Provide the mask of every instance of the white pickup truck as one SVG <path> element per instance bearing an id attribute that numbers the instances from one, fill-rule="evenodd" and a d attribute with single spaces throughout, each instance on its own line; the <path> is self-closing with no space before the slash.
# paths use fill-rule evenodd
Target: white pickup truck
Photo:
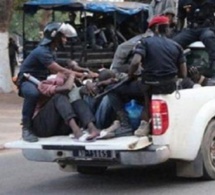
<path id="1" fill-rule="evenodd" d="M 95 173 L 105 171 L 107 167 L 116 165 L 127 166 L 145 166 L 156 165 L 170 160 L 175 162 L 177 167 L 177 176 L 186 177 L 203 177 L 206 179 L 215 179 L 215 87 L 202 87 L 198 88 L 188 89 L 181 90 L 170 95 L 154 95 L 151 102 L 152 118 L 152 135 L 140 138 L 133 136 L 122 137 L 105 140 L 98 140 L 94 142 L 76 142 L 67 136 L 59 136 L 41 139 L 36 143 L 28 143 L 20 140 L 4 144 L 8 148 L 21 148 L 24 156 L 29 160 L 36 161 L 53 162 L 58 163 L 61 169 L 67 171 L 71 171 L 75 169 L 81 173 Z M 191 53 L 193 48 L 191 46 Z"/>

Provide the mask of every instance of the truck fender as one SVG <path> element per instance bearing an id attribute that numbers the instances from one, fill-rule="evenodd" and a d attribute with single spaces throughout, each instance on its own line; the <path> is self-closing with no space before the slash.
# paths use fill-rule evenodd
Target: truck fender
<path id="1" fill-rule="evenodd" d="M 193 160 L 196 158 L 201 145 L 202 139 L 207 126 L 212 119 L 214 118 L 215 114 L 215 99 L 210 101 L 204 105 L 203 106 L 196 115 L 195 119 L 192 124 L 190 129 L 188 129 L 186 138 L 185 143 L 187 143 L 186 148 L 186 160 Z"/>

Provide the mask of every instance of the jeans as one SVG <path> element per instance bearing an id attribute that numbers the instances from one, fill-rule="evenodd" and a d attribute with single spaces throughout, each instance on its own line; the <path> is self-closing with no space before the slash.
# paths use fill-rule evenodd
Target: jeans
<path id="1" fill-rule="evenodd" d="M 96 120 L 96 124 L 98 128 L 103 129 L 101 128 L 106 128 L 110 126 L 115 118 L 116 118 L 116 115 L 111 104 L 110 100 L 108 96 L 104 96 L 97 108 L 95 115 Z"/>
<path id="2" fill-rule="evenodd" d="M 96 122 L 96 124 L 97 128 L 101 129 L 109 127 L 115 118 L 115 113 L 113 112 L 113 108 L 110 101 L 108 96 L 104 96 L 101 100 L 97 100 L 94 98 L 90 96 L 85 96 L 84 99 L 90 107 L 95 116 Z"/>
<path id="3" fill-rule="evenodd" d="M 39 90 L 38 90 L 36 85 L 29 81 L 25 81 L 21 84 L 20 88 L 21 94 L 24 99 L 22 110 L 22 121 L 23 125 L 31 126 L 31 123 L 35 108 L 40 95 L 40 94 Z"/>

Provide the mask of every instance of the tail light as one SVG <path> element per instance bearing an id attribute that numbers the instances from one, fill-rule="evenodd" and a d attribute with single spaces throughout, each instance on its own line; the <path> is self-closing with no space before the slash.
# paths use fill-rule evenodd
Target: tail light
<path id="1" fill-rule="evenodd" d="M 161 135 L 165 133 L 169 125 L 168 107 L 167 106 L 166 102 L 161 100 L 152 100 L 151 105 L 152 123 L 152 134 L 155 135 Z"/>

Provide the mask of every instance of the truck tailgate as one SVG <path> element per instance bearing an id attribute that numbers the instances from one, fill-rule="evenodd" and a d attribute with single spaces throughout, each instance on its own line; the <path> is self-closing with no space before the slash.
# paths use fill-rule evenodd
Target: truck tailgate
<path id="1" fill-rule="evenodd" d="M 11 142 L 4 144 L 5 148 L 24 149 L 45 149 L 47 148 L 52 149 L 57 148 L 66 149 L 71 148 L 84 147 L 86 151 L 87 150 L 137 150 L 142 149 L 152 144 L 148 137 L 143 137 L 139 138 L 135 136 L 131 136 L 121 137 L 104 140 L 98 140 L 90 142 L 80 142 L 67 136 L 53 136 L 55 137 L 44 138 L 40 138 L 38 142 L 32 143 L 26 142 L 22 140 L 19 140 Z"/>

